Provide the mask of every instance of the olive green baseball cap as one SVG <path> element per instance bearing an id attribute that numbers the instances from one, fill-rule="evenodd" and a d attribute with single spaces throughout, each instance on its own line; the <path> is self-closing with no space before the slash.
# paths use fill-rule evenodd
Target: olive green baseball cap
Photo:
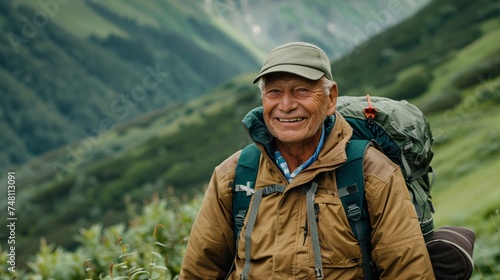
<path id="1" fill-rule="evenodd" d="M 292 42 L 280 46 L 272 50 L 266 58 L 258 76 L 253 81 L 254 85 L 260 78 L 268 74 L 278 72 L 285 72 L 295 74 L 311 80 L 317 80 L 324 76 L 333 81 L 330 62 L 325 52 L 318 47 L 312 44 L 303 42 Z"/>

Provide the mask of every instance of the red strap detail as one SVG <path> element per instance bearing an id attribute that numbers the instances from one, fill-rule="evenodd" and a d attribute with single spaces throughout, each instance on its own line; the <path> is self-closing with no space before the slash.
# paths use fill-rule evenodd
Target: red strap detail
<path id="1" fill-rule="evenodd" d="M 370 98 L 369 94 L 367 94 L 366 97 L 368 105 L 363 111 L 367 119 L 375 119 L 376 116 L 378 112 L 376 108 L 374 107 L 373 106 L 371 101 Z"/>

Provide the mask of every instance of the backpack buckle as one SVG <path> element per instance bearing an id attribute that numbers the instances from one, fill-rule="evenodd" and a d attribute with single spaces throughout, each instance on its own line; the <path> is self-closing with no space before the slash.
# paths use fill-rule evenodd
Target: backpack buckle
<path id="1" fill-rule="evenodd" d="M 351 204 L 347 206 L 347 215 L 351 220 L 355 221 L 359 221 L 361 218 L 361 210 L 359 206 L 355 204 Z"/>
<path id="2" fill-rule="evenodd" d="M 245 210 L 240 210 L 238 215 L 236 215 L 235 220 L 235 224 L 238 230 L 241 230 L 243 228 L 245 216 L 247 211 Z"/>

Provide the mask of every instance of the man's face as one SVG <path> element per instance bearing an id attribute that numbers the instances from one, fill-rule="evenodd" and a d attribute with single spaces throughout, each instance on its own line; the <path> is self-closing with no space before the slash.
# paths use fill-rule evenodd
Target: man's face
<path id="1" fill-rule="evenodd" d="M 335 109 L 337 94 L 337 88 L 335 83 L 327 96 L 321 80 L 309 80 L 293 74 L 285 73 L 277 73 L 266 76 L 262 98 L 264 113 L 264 119 L 267 126 L 272 135 L 276 137 L 281 142 L 289 144 L 304 144 L 319 138 L 321 125 L 326 117 L 332 115 Z"/>

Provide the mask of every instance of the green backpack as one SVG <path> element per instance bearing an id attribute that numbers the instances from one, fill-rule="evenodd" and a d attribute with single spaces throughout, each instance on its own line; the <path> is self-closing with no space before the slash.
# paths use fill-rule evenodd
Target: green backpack
<path id="1" fill-rule="evenodd" d="M 362 254 L 365 279 L 377 278 L 376 270 L 371 263 L 370 224 L 364 197 L 363 158 L 365 149 L 374 142 L 377 146 L 387 157 L 400 166 L 412 201 L 416 210 L 423 235 L 426 242 L 434 244 L 440 244 L 461 243 L 448 240 L 431 240 L 434 229 L 433 216 L 434 210 L 430 194 L 434 176 L 430 179 L 429 174 L 434 172 L 430 165 L 433 155 L 431 148 L 433 139 L 428 121 L 417 107 L 405 101 L 397 101 L 382 97 L 367 97 L 339 97 L 337 101 L 337 110 L 347 121 L 353 129 L 353 135 L 346 149 L 347 161 L 337 169 L 337 184 L 342 203 L 350 224 L 351 229 L 359 242 Z M 253 143 L 243 149 L 237 165 L 235 179 L 233 185 L 233 216 L 235 240 L 238 239 L 250 201 L 257 175 L 260 156 L 260 151 Z M 463 266 L 470 269 L 474 237 L 473 232 L 467 229 L 467 238 L 472 245 L 461 251 L 467 251 L 468 257 L 459 256 L 461 263 L 464 258 Z M 455 251 L 460 244 L 451 248 L 439 248 L 454 256 L 460 255 Z M 455 275 L 446 268 L 446 262 L 439 273 L 446 275 Z M 433 263 L 441 262 L 440 256 L 435 258 L 431 255 Z M 273 186 L 269 186 L 270 191 L 274 190 Z M 457 236 L 454 231 L 452 237 Z"/>
<path id="2" fill-rule="evenodd" d="M 429 174 L 435 174 L 430 164 L 434 154 L 431 149 L 433 138 L 429 123 L 421 111 L 415 106 L 405 101 L 398 101 L 382 97 L 352 97 L 347 96 L 338 98 L 337 110 L 347 121 L 353 129 L 352 139 L 370 139 L 376 142 L 387 157 L 400 166 L 412 201 L 418 216 L 423 236 L 427 242 L 430 238 L 434 230 L 433 215 L 434 211 L 430 193 L 434 178 L 430 179 Z"/>

